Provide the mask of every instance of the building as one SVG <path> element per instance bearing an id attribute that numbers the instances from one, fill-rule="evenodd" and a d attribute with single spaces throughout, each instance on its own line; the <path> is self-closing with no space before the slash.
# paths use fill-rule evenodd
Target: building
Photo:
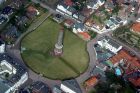
<path id="1" fill-rule="evenodd" d="M 73 26 L 74 22 L 72 20 L 68 19 L 66 19 L 64 23 L 64 24 L 67 28 L 71 28 Z"/>
<path id="2" fill-rule="evenodd" d="M 53 20 L 59 23 L 62 23 L 64 21 L 64 17 L 63 16 L 59 14 L 56 14 L 53 16 Z"/>
<path id="3" fill-rule="evenodd" d="M 62 83 L 60 87 L 62 91 L 64 91 L 66 93 L 82 93 L 81 89 L 79 85 L 75 79 L 70 79 L 72 80 L 66 80 L 62 81 Z"/>
<path id="4" fill-rule="evenodd" d="M 84 25 L 85 24 L 79 23 L 75 23 L 73 26 L 73 32 L 75 33 L 86 32 L 87 30 Z"/>
<path id="5" fill-rule="evenodd" d="M 0 54 L 5 52 L 5 46 L 6 48 L 5 43 L 4 41 L 0 39 Z"/>
<path id="6" fill-rule="evenodd" d="M 51 91 L 49 87 L 47 86 L 49 85 L 47 85 L 41 81 L 36 81 L 34 82 L 30 85 L 26 87 L 24 88 L 26 89 L 20 90 L 20 92 L 18 93 L 51 93 Z"/>
<path id="7" fill-rule="evenodd" d="M 140 22 L 135 22 L 132 26 L 130 30 L 134 33 L 139 34 L 140 36 Z"/>
<path id="8" fill-rule="evenodd" d="M 1 4 L 7 0 L 0 0 L 0 4 Z"/>
<path id="9" fill-rule="evenodd" d="M 62 14 L 63 15 L 65 15 L 77 21 L 77 22 L 81 22 L 84 23 L 87 18 L 87 14 L 90 14 L 90 12 L 85 12 L 84 10 L 82 11 L 77 11 L 74 7 L 74 3 L 70 0 L 61 0 L 61 1 L 57 6 L 56 11 Z"/>
<path id="10" fill-rule="evenodd" d="M 4 24 L 2 23 L 7 22 L 9 21 L 9 19 L 7 15 L 0 14 L 0 24 Z"/>
<path id="11" fill-rule="evenodd" d="M 122 48 L 123 47 L 118 44 L 113 40 L 106 36 L 105 36 L 101 38 L 99 38 L 101 39 L 96 42 L 103 48 L 107 49 L 115 54 L 117 54 L 117 52 L 119 52 Z"/>
<path id="12" fill-rule="evenodd" d="M 124 72 L 130 72 L 131 70 L 140 69 L 140 60 L 135 56 L 131 54 L 127 51 L 123 49 L 121 50 L 115 55 L 109 59 L 112 63 L 114 66 L 115 67 L 117 67 L 120 63 L 121 67 L 126 71 Z"/>
<path id="13" fill-rule="evenodd" d="M 19 37 L 21 33 L 19 32 L 17 27 L 11 24 L 10 25 L 9 24 L 3 33 L 2 33 L 4 40 L 8 40 L 9 42 L 7 43 L 10 43 L 14 41 Z"/>
<path id="14" fill-rule="evenodd" d="M 107 49 L 104 49 L 106 48 L 99 46 L 101 45 L 95 44 L 93 48 L 95 49 L 96 53 L 96 60 L 100 63 L 106 62 L 108 59 L 114 55 L 115 54 Z"/>
<path id="15" fill-rule="evenodd" d="M 88 80 L 86 80 L 84 84 L 85 84 L 86 88 L 93 87 L 98 84 L 99 80 L 97 77 L 98 76 L 94 76 L 90 77 Z"/>
<path id="16" fill-rule="evenodd" d="M 59 86 L 55 85 L 53 88 L 53 93 L 63 93 Z"/>
<path id="17" fill-rule="evenodd" d="M 91 36 L 87 33 L 89 32 L 79 32 L 78 35 L 82 38 L 87 41 L 91 39 Z"/>
<path id="18" fill-rule="evenodd" d="M 27 26 L 29 19 L 25 16 L 16 16 L 15 23 L 16 21 L 16 24 L 19 28 L 20 29 Z"/>
<path id="19" fill-rule="evenodd" d="M 97 9 L 105 3 L 105 0 L 90 0 L 87 5 L 87 8 L 90 8 L 95 10 L 96 9 Z"/>
<path id="20" fill-rule="evenodd" d="M 33 6 L 29 6 L 26 11 L 26 13 L 27 17 L 32 18 L 33 18 L 41 13 L 34 7 Z"/>
<path id="21" fill-rule="evenodd" d="M 64 15 L 71 16 L 72 16 L 75 11 L 76 11 L 75 8 L 72 7 L 73 3 L 71 0 L 62 0 L 57 6 L 57 7 L 56 11 Z M 69 4 L 68 5 L 68 3 L 69 3 Z M 70 3 L 71 3 L 71 4 L 70 5 Z"/>
<path id="22" fill-rule="evenodd" d="M 4 15 L 8 15 L 9 16 L 13 14 L 14 13 L 14 9 L 9 6 L 6 6 L 2 11 L 1 13 Z"/>
<path id="23" fill-rule="evenodd" d="M 17 59 L 15 59 L 11 57 L 7 54 L 0 54 L 0 93 L 14 93 L 14 91 L 15 91 L 23 84 L 28 80 L 28 74 L 26 68 L 22 65 L 24 64 L 20 64 Z"/>
<path id="24" fill-rule="evenodd" d="M 137 71 L 133 71 L 129 73 L 124 75 L 124 79 L 128 81 L 136 88 L 140 88 L 140 70 L 135 70 Z"/>
<path id="25" fill-rule="evenodd" d="M 100 81 L 106 81 L 106 75 L 105 75 L 105 72 L 106 70 L 104 70 L 103 68 L 107 68 L 103 66 L 103 68 L 101 68 L 102 66 L 99 65 L 102 65 L 102 63 L 101 63 L 97 66 L 93 68 L 93 70 L 90 72 L 91 76 L 99 76 L 101 78 L 99 79 Z M 100 67 L 99 67 L 100 66 Z"/>

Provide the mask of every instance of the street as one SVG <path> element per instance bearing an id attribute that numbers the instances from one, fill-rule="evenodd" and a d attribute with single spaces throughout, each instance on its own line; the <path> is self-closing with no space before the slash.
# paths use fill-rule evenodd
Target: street
<path id="1" fill-rule="evenodd" d="M 92 70 L 96 65 L 97 64 L 96 55 L 95 51 L 93 47 L 94 45 L 98 40 L 100 38 L 104 36 L 108 36 L 119 44 L 121 45 L 130 51 L 132 51 L 134 53 L 140 58 L 140 52 L 135 50 L 132 48 L 128 46 L 123 43 L 112 37 L 112 32 L 107 32 L 103 34 L 98 34 L 96 38 L 87 42 L 87 51 L 89 55 L 89 66 L 85 73 L 82 74 L 78 77 L 76 79 L 81 87 L 81 88 L 83 92 L 84 93 L 86 93 L 86 91 L 82 84 L 83 84 L 84 81 L 90 77 L 90 73 Z M 41 6 L 49 10 L 50 13 L 46 17 L 44 20 L 38 23 L 31 29 L 30 29 L 21 35 L 17 40 L 14 45 L 15 46 L 9 46 L 9 44 L 6 48 L 6 51 L 10 54 L 14 56 L 20 60 L 20 61 L 24 63 L 24 61 L 22 59 L 20 49 L 21 46 L 20 45 L 21 40 L 28 34 L 38 28 L 50 15 L 54 13 L 56 14 L 57 12 L 48 6 L 47 6 L 39 1 L 37 0 L 31 0 L 36 3 L 40 3 Z M 29 74 L 29 78 L 33 80 L 34 81 L 42 81 L 48 85 L 49 85 L 50 88 L 53 88 L 54 85 L 60 85 L 61 83 L 61 81 L 59 80 L 51 80 L 47 78 L 43 77 L 41 77 L 43 76 L 34 72 L 29 68 L 28 67 Z M 64 15 L 65 18 L 70 18 L 68 17 Z"/>

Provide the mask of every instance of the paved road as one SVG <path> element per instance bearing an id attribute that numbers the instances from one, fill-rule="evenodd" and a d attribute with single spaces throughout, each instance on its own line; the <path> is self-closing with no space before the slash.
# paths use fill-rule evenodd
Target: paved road
<path id="1" fill-rule="evenodd" d="M 96 58 L 95 51 L 93 47 L 93 46 L 99 38 L 105 35 L 110 36 L 108 37 L 112 38 L 111 36 L 112 32 L 108 32 L 103 34 L 97 35 L 97 37 L 93 40 L 89 41 L 87 44 L 87 50 L 89 54 L 90 59 L 89 60 L 89 66 L 86 72 L 80 76 L 81 77 L 76 78 L 79 84 L 80 85 L 83 92 L 84 93 L 86 93 L 86 91 L 83 87 L 82 84 L 90 75 L 91 69 L 92 71 L 93 67 L 95 67 L 97 63 Z M 40 80 L 44 82 L 50 86 L 51 88 L 55 85 L 60 85 L 61 81 L 46 79 L 48 78 L 43 78 L 42 76 L 35 73 L 31 70 L 29 68 L 29 77 L 34 81 Z M 12 48 L 7 47 L 7 51 L 12 54 L 13 54 L 19 59 L 23 62 L 22 58 L 21 57 L 19 47 L 20 49 L 20 42 L 21 40 L 24 36 L 32 31 L 42 24 L 41 22 L 40 24 L 35 27 L 35 28 L 30 30 L 26 32 L 16 41 L 15 46 L 15 47 L 11 49 Z M 36 3 L 40 3 L 41 6 L 48 9 L 50 12 L 51 13 L 56 13 L 56 11 L 42 3 L 36 0 L 31 0 Z M 117 40 L 113 38 L 116 41 L 120 44 L 126 47 L 138 55 L 140 56 L 140 55 L 136 53 L 138 52 L 136 51 L 122 43 Z M 68 17 L 64 15 L 65 18 L 69 18 Z M 44 18 L 47 19 L 47 18 L 48 17 Z"/>
<path id="2" fill-rule="evenodd" d="M 89 54 L 89 64 L 88 68 L 85 73 L 81 75 L 77 78 L 76 79 L 78 82 L 83 92 L 83 93 L 87 93 L 85 89 L 82 84 L 84 84 L 82 83 L 86 80 L 88 80 L 86 79 L 90 77 L 90 73 L 92 70 L 96 65 L 97 64 L 95 51 L 93 47 L 94 43 L 94 41 L 92 40 L 88 42 L 87 45 L 87 50 Z"/>

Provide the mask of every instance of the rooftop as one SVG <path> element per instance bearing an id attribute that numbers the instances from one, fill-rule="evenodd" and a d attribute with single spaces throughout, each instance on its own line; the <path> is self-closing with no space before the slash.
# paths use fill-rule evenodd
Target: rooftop
<path id="1" fill-rule="evenodd" d="M 129 73 L 124 76 L 125 79 L 130 81 L 135 87 L 140 87 L 140 71 L 138 69 L 137 71 L 133 71 Z"/>
<path id="2" fill-rule="evenodd" d="M 35 82 L 31 85 L 32 89 L 32 93 L 50 93 L 50 90 L 48 86 L 42 82 L 41 81 L 37 81 Z"/>
<path id="3" fill-rule="evenodd" d="M 118 63 L 122 61 L 130 64 L 130 67 L 128 67 L 133 69 L 133 68 L 137 69 L 135 68 L 140 68 L 140 61 L 137 57 L 133 56 L 128 52 L 126 50 L 122 49 L 122 50 L 117 53 L 119 54 L 117 54 L 111 58 L 110 57 L 110 61 L 114 64 Z"/>
<path id="4" fill-rule="evenodd" d="M 37 9 L 35 7 L 31 6 L 30 5 L 27 9 L 28 12 L 34 12 L 35 10 L 35 13 Z"/>
<path id="5" fill-rule="evenodd" d="M 96 76 L 92 76 L 92 77 L 88 79 L 85 83 L 86 86 L 89 87 L 93 86 L 94 87 L 98 82 L 99 81 Z"/>
<path id="6" fill-rule="evenodd" d="M 72 20 L 68 19 L 65 20 L 65 25 L 70 26 L 72 26 L 74 23 Z"/>
<path id="7" fill-rule="evenodd" d="M 105 37 L 105 38 L 108 42 L 109 44 L 116 48 L 119 48 L 121 46 L 118 44 L 113 40 L 106 36 Z"/>
<path id="8" fill-rule="evenodd" d="M 69 6 L 72 6 L 73 4 L 72 0 L 64 0 L 64 3 Z"/>
<path id="9" fill-rule="evenodd" d="M 0 69 L 1 67 L 0 76 L 0 86 L 1 86 L 2 83 L 3 87 L 0 87 L 0 90 L 1 92 L 0 93 L 5 93 L 5 92 L 7 89 L 8 88 L 11 86 L 13 86 L 18 80 L 19 82 L 19 80 L 24 73 L 26 72 L 26 68 L 21 64 L 18 62 L 19 60 L 13 58 L 7 54 L 6 53 L 4 54 L 0 54 L 0 62 L 1 66 Z M 10 73 L 8 74 L 10 75 L 6 75 L 6 72 Z M 9 70 L 12 69 L 14 70 Z M 4 61 L 4 65 L 3 63 Z"/>
<path id="10" fill-rule="evenodd" d="M 8 15 L 12 13 L 13 12 L 13 8 L 9 7 L 11 6 L 7 6 L 2 10 L 2 14 L 7 14 Z"/>
<path id="11" fill-rule="evenodd" d="M 82 93 L 81 89 L 79 85 L 75 79 L 70 79 L 72 80 L 66 80 L 62 81 L 62 84 L 66 86 L 72 90 L 73 90 L 77 93 Z"/>
<path id="12" fill-rule="evenodd" d="M 92 37 L 86 32 L 79 32 L 79 34 L 83 36 L 84 39 L 90 39 Z"/>
<path id="13" fill-rule="evenodd" d="M 133 24 L 131 28 L 134 32 L 136 32 L 140 33 L 140 22 L 137 22 Z"/>

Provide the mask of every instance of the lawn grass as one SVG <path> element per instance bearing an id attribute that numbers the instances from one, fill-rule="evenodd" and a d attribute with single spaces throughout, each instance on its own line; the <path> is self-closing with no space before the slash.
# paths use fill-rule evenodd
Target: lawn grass
<path id="1" fill-rule="evenodd" d="M 55 57 L 51 55 L 50 56 L 50 51 L 52 51 L 57 40 L 57 36 L 59 31 L 61 27 L 60 25 L 56 23 L 49 19 L 48 19 L 35 31 L 26 36 L 22 41 L 21 46 L 27 49 L 22 53 L 22 55 L 23 59 L 30 68 L 36 72 L 39 73 L 43 74 L 44 76 L 49 78 L 52 79 L 64 79 L 73 78 L 78 76 L 86 70 L 88 66 L 88 60 L 89 62 L 88 54 L 86 50 L 86 42 L 81 39 L 71 32 L 65 29 L 64 42 L 63 55 L 60 57 Z"/>

